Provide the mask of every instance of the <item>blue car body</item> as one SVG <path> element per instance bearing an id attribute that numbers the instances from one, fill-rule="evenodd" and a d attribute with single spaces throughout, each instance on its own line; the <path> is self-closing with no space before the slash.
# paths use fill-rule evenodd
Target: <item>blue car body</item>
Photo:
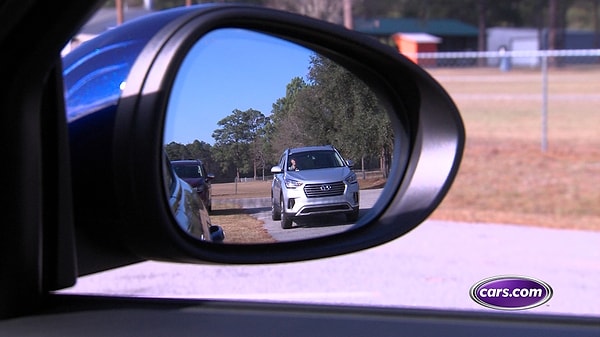
<path id="1" fill-rule="evenodd" d="M 133 20 L 115 28 L 108 30 L 94 38 L 83 43 L 63 57 L 63 74 L 65 95 L 66 113 L 70 143 L 71 159 L 76 184 L 74 194 L 81 197 L 75 198 L 75 203 L 84 210 L 94 203 L 108 204 L 122 202 L 112 198 L 98 196 L 92 192 L 95 185 L 110 186 L 112 178 L 108 173 L 94 171 L 92 168 L 101 166 L 99 162 L 111 158 L 115 160 L 109 151 L 114 135 L 114 126 L 120 101 L 129 76 L 134 65 L 139 56 L 157 32 L 171 21 L 182 16 L 186 8 L 181 8 L 162 12 Z M 218 226 L 212 225 L 205 206 L 195 193 L 186 193 L 192 190 L 190 186 L 175 174 L 175 180 L 166 188 L 172 212 L 183 230 L 194 236 L 207 240 L 219 242 L 224 239 L 223 230 Z M 79 172 L 90 172 L 89 176 Z"/>

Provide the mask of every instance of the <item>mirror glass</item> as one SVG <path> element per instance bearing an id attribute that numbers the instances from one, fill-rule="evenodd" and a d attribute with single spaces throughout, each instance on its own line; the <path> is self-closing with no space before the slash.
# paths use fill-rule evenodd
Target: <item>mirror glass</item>
<path id="1" fill-rule="evenodd" d="M 191 185 L 207 209 L 211 224 L 221 226 L 225 235 L 224 244 L 247 244 L 298 240 L 333 234 L 349 229 L 369 212 L 378 199 L 391 168 L 394 136 L 386 110 L 371 90 L 349 71 L 314 51 L 282 39 L 250 30 L 227 28 L 213 31 L 201 38 L 191 49 L 182 64 L 173 84 L 165 121 L 164 140 L 165 151 L 179 178 Z M 309 147 L 286 152 L 288 148 Z"/>

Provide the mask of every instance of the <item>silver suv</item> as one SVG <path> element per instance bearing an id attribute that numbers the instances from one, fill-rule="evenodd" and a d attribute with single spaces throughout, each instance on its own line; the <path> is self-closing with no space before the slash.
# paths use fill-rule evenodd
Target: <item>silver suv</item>
<path id="1" fill-rule="evenodd" d="M 291 228 L 295 218 L 313 215 L 340 213 L 346 214 L 347 221 L 354 222 L 358 218 L 359 210 L 359 185 L 355 174 L 351 169 L 353 161 L 346 161 L 332 145 L 320 146 L 303 147 L 286 149 L 280 158 L 278 165 L 272 167 L 271 171 L 274 175 L 271 191 L 272 215 L 272 220 L 281 220 L 281 228 L 286 229 Z"/>

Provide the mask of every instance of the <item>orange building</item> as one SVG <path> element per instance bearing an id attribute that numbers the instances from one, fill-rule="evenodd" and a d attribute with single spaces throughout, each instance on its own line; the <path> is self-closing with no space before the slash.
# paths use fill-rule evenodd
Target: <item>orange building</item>
<path id="1" fill-rule="evenodd" d="M 399 52 L 417 64 L 424 66 L 433 66 L 437 63 L 435 59 L 418 59 L 417 53 L 430 52 L 437 52 L 437 47 L 440 42 L 441 44 L 442 39 L 438 37 L 425 33 L 394 33 L 392 38 L 397 47 Z"/>

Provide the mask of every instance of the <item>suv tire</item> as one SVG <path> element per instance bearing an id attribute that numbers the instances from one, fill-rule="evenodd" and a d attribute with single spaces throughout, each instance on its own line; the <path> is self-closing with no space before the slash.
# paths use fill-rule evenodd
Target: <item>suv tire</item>
<path id="1" fill-rule="evenodd" d="M 351 212 L 346 214 L 347 223 L 348 222 L 355 222 L 358 220 L 359 214 L 359 209 L 357 208 Z"/>
<path id="2" fill-rule="evenodd" d="M 292 222 L 293 222 L 292 218 L 284 213 L 282 213 L 281 218 L 281 228 L 284 229 L 288 229 L 292 228 Z"/>
<path id="3" fill-rule="evenodd" d="M 279 209 L 279 213 L 281 221 L 281 228 L 284 229 L 290 229 L 292 226 L 292 218 L 283 211 L 285 208 L 283 196 L 280 196 Z"/>
<path id="4" fill-rule="evenodd" d="M 271 200 L 271 204 L 272 220 L 276 221 L 281 220 L 281 208 L 279 204 L 277 203 L 276 202 L 274 197 L 272 195 Z"/>

